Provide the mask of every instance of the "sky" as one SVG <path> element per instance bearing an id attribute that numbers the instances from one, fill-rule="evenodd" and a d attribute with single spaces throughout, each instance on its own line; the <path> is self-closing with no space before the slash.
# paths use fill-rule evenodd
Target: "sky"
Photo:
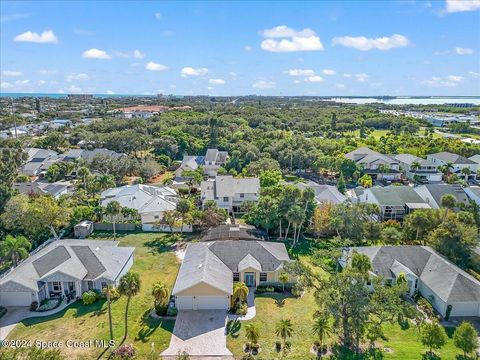
<path id="1" fill-rule="evenodd" d="M 291 1 L 198 2 L 150 1 L 1 1 L 0 5 L 0 92 L 5 93 L 78 93 L 111 94 L 242 95 L 254 94 L 265 95 L 360 96 L 381 95 L 402 96 L 480 96 L 480 0 L 392 1 L 333 1 L 313 2 Z"/>

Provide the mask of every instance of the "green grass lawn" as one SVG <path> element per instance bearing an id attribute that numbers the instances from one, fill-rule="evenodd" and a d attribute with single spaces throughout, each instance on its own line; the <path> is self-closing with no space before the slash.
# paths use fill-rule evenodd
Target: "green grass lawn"
<path id="1" fill-rule="evenodd" d="M 153 306 L 153 299 L 151 295 L 151 289 L 154 282 L 162 281 L 171 289 L 177 274 L 179 265 L 174 253 L 170 251 L 172 242 L 167 234 L 137 233 L 139 234 L 123 234 L 119 236 L 120 246 L 136 246 L 134 264 L 130 270 L 139 273 L 142 281 L 140 294 L 132 298 L 129 313 L 129 334 L 125 343 L 133 343 L 138 353 L 138 358 L 144 359 L 149 357 L 158 359 L 160 353 L 168 347 L 175 321 L 163 321 L 150 318 L 148 314 Z M 105 301 L 99 301 L 87 307 L 79 300 L 60 313 L 48 317 L 27 319 L 17 325 L 9 336 L 10 339 L 59 340 L 76 339 L 74 340 L 109 339 L 109 328 Z M 115 341 L 120 342 L 124 334 L 124 314 L 126 299 L 122 297 L 112 304 L 113 329 Z M 73 359 L 92 359 L 101 354 L 103 350 L 95 349 L 84 350 L 78 349 L 69 349 L 62 352 Z M 111 234 L 105 233 L 93 236 L 93 238 L 111 240 Z M 154 353 L 150 353 L 154 342 Z"/>
<path id="2" fill-rule="evenodd" d="M 390 132 L 389 130 L 375 130 L 368 135 L 373 137 L 378 140 L 379 138 L 383 136 L 387 136 Z M 443 137 L 440 134 L 434 133 L 433 132 L 432 136 L 434 139 Z M 423 136 L 424 134 L 424 130 L 419 130 L 417 134 Z M 359 132 L 357 130 L 356 135 L 359 136 Z"/>

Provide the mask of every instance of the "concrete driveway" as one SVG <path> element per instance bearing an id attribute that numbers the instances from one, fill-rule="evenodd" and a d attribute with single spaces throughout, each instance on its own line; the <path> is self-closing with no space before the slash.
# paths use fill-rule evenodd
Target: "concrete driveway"
<path id="1" fill-rule="evenodd" d="M 8 335 L 13 329 L 16 325 L 24 319 L 30 316 L 30 312 L 29 307 L 7 307 L 7 312 L 0 320 L 0 340 L 5 340 Z"/>
<path id="2" fill-rule="evenodd" d="M 184 351 L 194 358 L 200 358 L 205 359 L 209 357 L 214 357 L 224 359 L 233 359 L 232 354 L 226 347 L 226 333 L 225 328 L 227 315 L 224 310 L 203 310 L 199 311 L 179 311 L 173 331 L 170 343 L 169 348 L 161 354 L 166 359 L 173 357 Z"/>

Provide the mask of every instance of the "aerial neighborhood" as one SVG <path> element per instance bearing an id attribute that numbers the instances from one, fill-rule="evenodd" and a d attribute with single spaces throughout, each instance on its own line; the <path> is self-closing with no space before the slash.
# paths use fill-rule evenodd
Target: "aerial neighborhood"
<path id="1" fill-rule="evenodd" d="M 480 360 L 480 0 L 392 1 L 157 1 L 91 1 L 1 0 L 0 13 L 0 360 Z"/>

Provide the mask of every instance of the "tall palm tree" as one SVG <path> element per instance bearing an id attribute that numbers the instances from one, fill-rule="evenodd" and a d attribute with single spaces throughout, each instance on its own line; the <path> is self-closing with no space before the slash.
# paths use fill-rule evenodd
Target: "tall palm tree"
<path id="1" fill-rule="evenodd" d="M 19 236 L 15 237 L 11 235 L 7 235 L 5 239 L 1 242 L 0 253 L 3 259 L 10 259 L 13 263 L 15 267 L 21 259 L 28 257 L 28 252 L 31 248 L 31 244 L 28 239 L 23 236 Z"/>
<path id="2" fill-rule="evenodd" d="M 279 279 L 282 284 L 282 290 L 284 293 L 285 289 L 285 283 L 289 282 L 288 281 L 288 274 L 286 273 L 282 273 L 279 275 Z"/>
<path id="3" fill-rule="evenodd" d="M 249 293 L 249 289 L 244 282 L 235 282 L 233 288 L 233 296 L 234 300 L 238 302 L 242 302 L 246 301 Z"/>
<path id="4" fill-rule="evenodd" d="M 115 185 L 114 176 L 104 174 L 99 176 L 96 179 L 96 181 L 100 189 L 100 190 L 105 191 L 106 189 L 115 187 Z"/>
<path id="5" fill-rule="evenodd" d="M 258 327 L 254 324 L 252 323 L 245 325 L 245 335 L 248 341 L 252 344 L 257 344 L 260 336 L 260 332 Z M 252 349 L 252 348 L 250 345 L 250 353 Z"/>
<path id="6" fill-rule="evenodd" d="M 444 222 L 448 215 L 448 211 L 453 209 L 456 205 L 456 199 L 454 195 L 450 194 L 446 194 L 442 196 L 440 200 L 441 202 L 441 207 L 445 208 L 445 212 L 443 220 L 444 220 Z"/>
<path id="7" fill-rule="evenodd" d="M 293 331 L 293 327 L 290 319 L 281 319 L 281 320 L 277 322 L 275 329 L 275 334 L 280 337 L 282 338 L 283 342 L 284 352 L 285 350 L 285 343 L 287 338 L 292 336 Z"/>
<path id="8" fill-rule="evenodd" d="M 123 338 L 122 343 L 126 340 L 128 333 L 128 312 L 131 298 L 139 293 L 141 285 L 141 282 L 139 274 L 134 272 L 129 271 L 121 277 L 118 289 L 120 294 L 127 296 L 127 301 L 125 311 L 125 333 Z"/>
<path id="9" fill-rule="evenodd" d="M 418 170 L 421 166 L 419 162 L 418 161 L 414 161 L 410 166 L 410 168 L 413 172 L 417 172 L 415 171 Z"/>
<path id="10" fill-rule="evenodd" d="M 306 215 L 308 209 L 308 205 L 315 199 L 315 191 L 311 188 L 306 188 L 302 193 L 302 199 L 304 202 L 303 217 L 302 221 L 299 226 L 296 242 L 294 243 L 298 242 L 298 241 L 300 237 L 301 231 Z"/>
<path id="11" fill-rule="evenodd" d="M 468 168 L 466 167 L 461 169 L 461 173 L 464 175 L 465 179 L 465 181 L 468 181 L 468 177 L 471 173 L 471 170 Z"/>
<path id="12" fill-rule="evenodd" d="M 154 305 L 156 308 L 157 304 L 161 303 L 168 298 L 168 294 L 169 295 L 167 286 L 163 283 L 162 282 L 158 282 L 153 285 L 152 292 L 152 294 L 154 298 Z"/>
<path id="13" fill-rule="evenodd" d="M 332 332 L 332 328 L 329 317 L 327 314 L 321 314 L 321 315 L 317 317 L 314 321 L 312 328 L 312 330 L 313 334 L 317 336 L 320 344 L 320 349 L 322 349 L 324 341 L 326 336 L 330 335 Z"/>
<path id="14" fill-rule="evenodd" d="M 85 192 L 87 192 L 87 177 L 90 176 L 90 170 L 86 167 L 80 167 L 77 171 L 77 175 L 81 178 L 83 183 Z"/>
<path id="15" fill-rule="evenodd" d="M 121 212 L 122 207 L 118 201 L 112 201 L 106 205 L 105 213 L 111 217 L 113 226 L 114 240 L 116 240 L 116 219 L 117 217 Z"/>

